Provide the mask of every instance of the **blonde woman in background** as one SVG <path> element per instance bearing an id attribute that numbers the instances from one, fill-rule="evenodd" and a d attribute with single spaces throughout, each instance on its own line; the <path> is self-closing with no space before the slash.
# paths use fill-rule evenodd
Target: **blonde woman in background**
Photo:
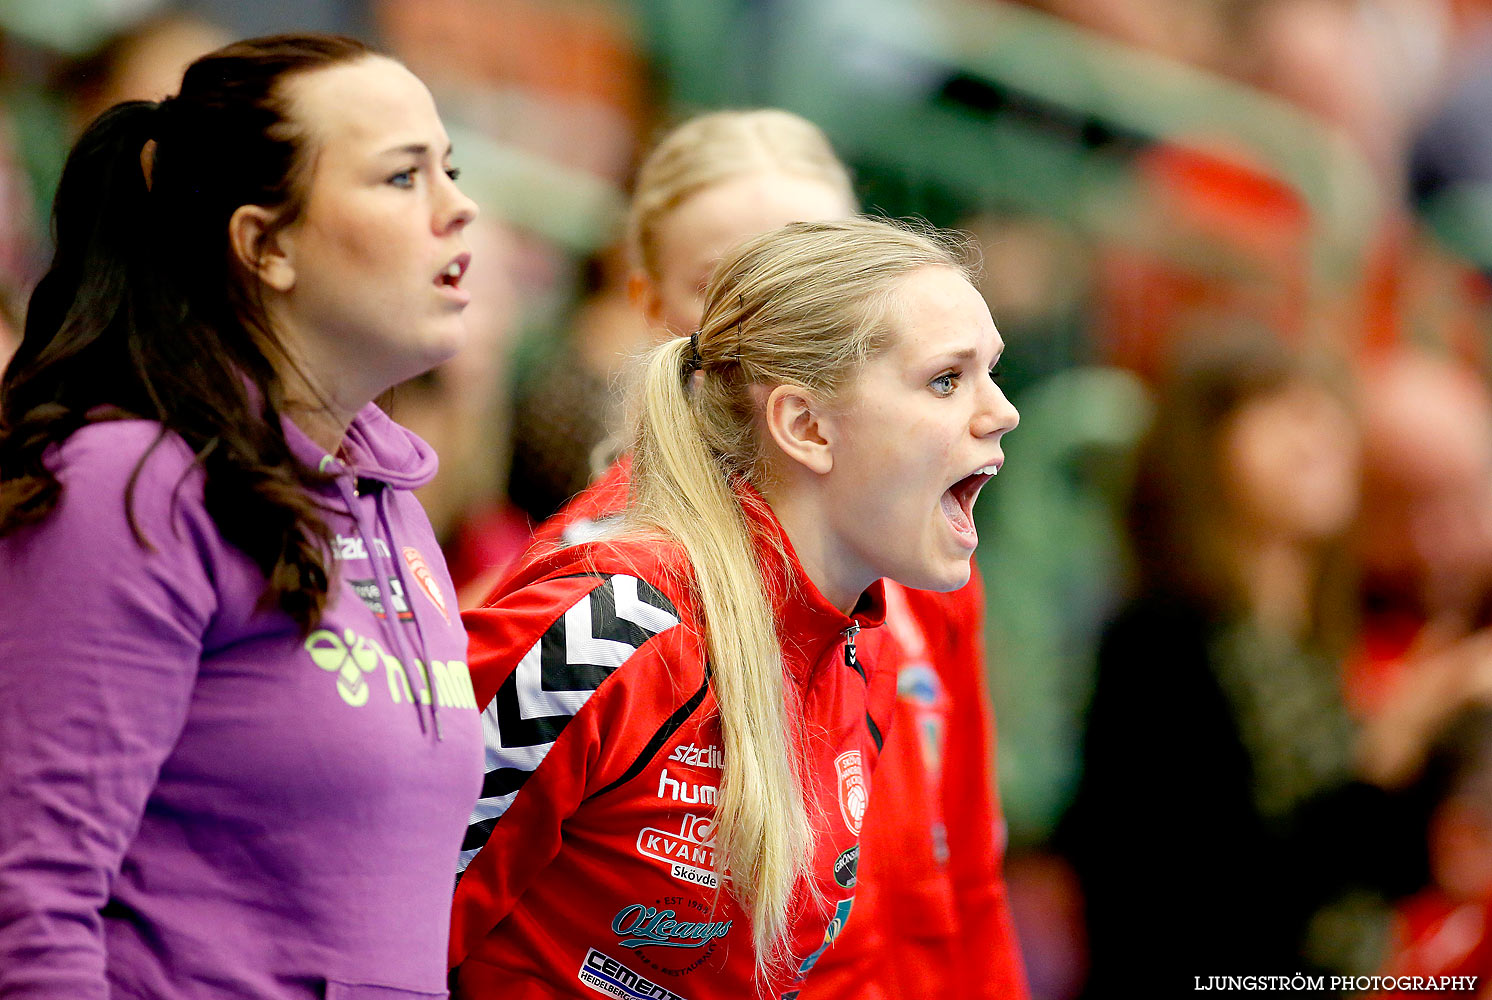
<path id="1" fill-rule="evenodd" d="M 805 996 L 819 999 L 950 994 L 984 998 L 1023 998 L 1027 991 L 1001 870 L 1000 816 L 994 788 L 994 745 L 983 653 L 983 589 L 976 572 L 969 585 L 948 594 L 915 591 L 887 582 L 887 627 L 861 637 L 861 658 L 897 676 L 898 694 L 862 836 L 863 853 L 845 860 L 835 875 L 855 891 L 854 920 L 819 960 Z M 709 270 L 734 244 L 792 221 L 845 218 L 857 209 L 848 173 L 817 126 L 787 111 L 763 109 L 709 113 L 687 121 L 663 138 L 639 170 L 628 226 L 632 298 L 656 330 L 684 337 L 699 327 Z M 585 538 L 626 504 L 629 464 L 625 458 L 537 533 L 540 544 Z"/>
<path id="2" fill-rule="evenodd" d="M 489 772 L 455 902 L 452 954 L 457 997 L 591 996 L 794 997 L 849 915 L 860 829 L 898 680 L 889 669 L 857 658 L 857 632 L 884 619 L 884 576 L 921 588 L 949 592 L 967 584 L 976 537 L 969 513 L 979 490 L 1003 461 L 1000 440 L 1019 418 L 990 376 L 1004 346 L 955 246 L 948 239 L 867 219 L 791 225 L 732 250 L 711 279 L 699 331 L 667 340 L 649 355 L 636 393 L 629 497 L 621 523 L 597 540 L 537 552 L 467 621 L 478 700 L 487 704 Z"/>

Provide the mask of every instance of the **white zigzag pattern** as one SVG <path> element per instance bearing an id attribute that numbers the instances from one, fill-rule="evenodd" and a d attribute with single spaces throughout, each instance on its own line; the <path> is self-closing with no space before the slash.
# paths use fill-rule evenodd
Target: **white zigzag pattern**
<path id="1" fill-rule="evenodd" d="M 632 622 L 646 631 L 657 634 L 680 623 L 677 615 L 642 601 L 638 596 L 638 579 L 630 576 L 615 576 L 613 580 L 613 590 L 618 617 Z"/>
<path id="2" fill-rule="evenodd" d="M 515 689 L 522 719 L 576 714 L 595 690 L 544 691 L 541 676 L 542 635 L 515 667 Z M 593 637 L 589 592 L 564 613 L 568 660 L 618 668 L 637 648 L 623 642 Z M 490 705 L 482 714 L 485 749 L 485 773 L 508 767 L 531 771 L 537 768 L 554 743 L 509 747 L 502 740 L 495 703 Z M 680 623 L 676 616 L 638 599 L 636 577 L 615 575 L 612 580 L 617 615 L 654 634 Z M 468 825 L 473 826 L 485 820 L 502 817 L 516 798 L 518 791 L 476 801 Z M 464 871 L 481 848 L 460 852 L 457 871 Z"/>

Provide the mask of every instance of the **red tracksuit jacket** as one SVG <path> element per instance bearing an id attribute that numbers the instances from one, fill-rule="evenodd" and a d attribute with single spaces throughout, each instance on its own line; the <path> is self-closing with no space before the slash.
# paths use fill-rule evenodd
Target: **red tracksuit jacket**
<path id="1" fill-rule="evenodd" d="M 451 952 L 454 996 L 514 1000 L 563 996 L 706 1000 L 756 995 L 750 921 L 727 890 L 716 893 L 712 825 L 724 747 L 706 670 L 699 614 L 685 581 L 689 570 L 678 547 L 656 542 L 600 541 L 530 557 L 484 607 L 467 613 L 470 667 L 487 735 L 487 777 L 464 848 L 465 867 L 454 900 Z M 804 728 L 810 807 L 817 837 L 813 893 L 799 893 L 790 923 L 794 963 L 766 985 L 765 996 L 795 998 L 801 982 L 846 922 L 854 895 L 852 870 L 871 779 L 895 696 L 895 675 L 860 667 L 851 639 L 860 626 L 879 626 L 884 614 L 881 586 L 871 587 L 852 618 L 831 607 L 808 581 L 768 508 L 760 502 L 745 505 L 758 530 L 780 536 L 790 555 L 770 590 L 782 645 L 788 691 Z"/>
<path id="2" fill-rule="evenodd" d="M 865 821 L 855 889 L 854 918 L 817 963 L 802 1000 L 860 1000 L 928 996 L 983 1000 L 1026 1000 L 1029 994 L 1002 876 L 1003 827 L 993 783 L 994 742 L 983 658 L 983 588 L 976 572 L 969 585 L 949 595 L 910 590 L 886 581 L 886 626 L 859 636 L 859 659 L 897 677 L 897 696 Z M 595 534 L 595 523 L 615 515 L 626 505 L 629 466 L 626 456 L 536 533 L 536 547 L 577 542 Z"/>

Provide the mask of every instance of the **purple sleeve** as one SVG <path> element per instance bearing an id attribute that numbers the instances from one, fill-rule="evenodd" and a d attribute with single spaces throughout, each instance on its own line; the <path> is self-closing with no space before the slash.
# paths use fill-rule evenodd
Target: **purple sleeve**
<path id="1" fill-rule="evenodd" d="M 42 522 L 0 538 L 0 887 L 0 997 L 106 998 L 105 948 L 101 915 L 163 763 L 183 729 L 201 657 L 203 635 L 216 605 L 208 564 L 212 529 L 201 504 L 200 478 L 194 473 L 176 490 L 191 458 L 177 439 L 164 440 L 142 469 L 134 493 L 136 519 L 154 551 L 137 544 L 125 515 L 124 492 L 133 469 L 157 432 L 153 424 L 123 422 L 90 426 L 72 435 L 53 464 L 65 488 L 61 502 Z"/>

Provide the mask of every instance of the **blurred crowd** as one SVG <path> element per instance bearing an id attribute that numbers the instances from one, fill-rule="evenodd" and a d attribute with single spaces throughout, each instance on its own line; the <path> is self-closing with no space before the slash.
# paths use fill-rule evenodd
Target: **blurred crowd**
<path id="1" fill-rule="evenodd" d="M 967 229 L 984 248 L 983 290 L 1008 346 L 1002 383 L 1023 414 L 1003 471 L 977 509 L 1012 904 L 1035 997 L 1107 996 L 1183 956 L 1203 974 L 1492 974 L 1492 183 L 1492 1 L 1451 0 L 303 0 L 298 5 L 72 0 L 0 8 L 0 362 L 23 326 L 25 300 L 47 257 L 48 204 L 64 154 L 84 123 L 115 101 L 168 95 L 188 61 L 235 36 L 309 27 L 360 35 L 403 59 L 435 92 L 481 220 L 473 227 L 471 343 L 454 362 L 394 392 L 392 410 L 441 454 L 441 474 L 423 497 L 466 602 L 478 600 L 533 530 L 614 456 L 615 388 L 630 358 L 657 335 L 632 298 L 622 221 L 637 162 L 666 127 L 707 108 L 782 106 L 823 127 L 869 211 Z"/>

